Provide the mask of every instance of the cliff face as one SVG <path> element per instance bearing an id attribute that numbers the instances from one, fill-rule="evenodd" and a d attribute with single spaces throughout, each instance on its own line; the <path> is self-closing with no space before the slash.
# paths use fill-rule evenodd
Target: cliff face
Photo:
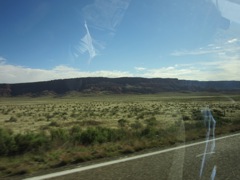
<path id="1" fill-rule="evenodd" d="M 71 91 L 74 91 L 90 93 L 103 92 L 101 91 L 112 93 L 139 93 L 143 94 L 165 92 L 201 91 L 233 91 L 240 92 L 240 81 L 193 81 L 173 79 L 153 78 L 150 79 L 146 78 L 107 78 L 97 77 L 95 78 L 81 78 L 69 79 L 57 80 L 41 82 L 25 83 L 13 84 L 0 84 L 0 96 L 15 96 L 28 94 L 35 95 L 40 95 L 48 93 L 60 94 L 64 94 Z"/>

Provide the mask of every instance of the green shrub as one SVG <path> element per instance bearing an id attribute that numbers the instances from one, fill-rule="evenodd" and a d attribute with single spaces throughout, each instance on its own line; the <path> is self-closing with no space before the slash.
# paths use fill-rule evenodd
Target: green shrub
<path id="1" fill-rule="evenodd" d="M 232 122 L 231 120 L 225 117 L 225 112 L 223 111 L 221 111 L 217 109 L 213 109 L 212 114 L 214 118 L 215 119 L 218 126 L 222 126 L 224 125 L 231 124 Z"/>
<path id="2" fill-rule="evenodd" d="M 127 126 L 128 122 L 128 121 L 124 119 L 120 119 L 119 121 L 118 119 L 118 125 L 122 128 Z"/>
<path id="3" fill-rule="evenodd" d="M 105 128 L 97 127 L 99 128 L 89 128 L 82 132 L 81 137 L 81 143 L 86 145 L 91 144 L 98 143 L 102 143 L 106 142 L 111 141 L 111 133 L 109 129 Z"/>
<path id="4" fill-rule="evenodd" d="M 138 130 L 142 128 L 143 126 L 139 121 L 135 121 L 135 122 L 131 124 L 131 128 L 135 130 Z"/>
<path id="5" fill-rule="evenodd" d="M 240 123 L 240 119 L 236 119 L 235 121 L 234 119 L 232 123 L 235 125 L 239 125 Z"/>
<path id="6" fill-rule="evenodd" d="M 193 129 L 199 129 L 206 128 L 206 127 L 203 121 L 199 121 L 197 122 L 185 122 L 184 125 L 186 131 Z"/>
<path id="7" fill-rule="evenodd" d="M 22 154 L 26 152 L 35 151 L 36 151 L 43 147 L 46 148 L 49 142 L 49 141 L 48 137 L 44 134 L 40 133 L 31 133 L 29 132 L 25 134 L 17 134 L 15 135 L 10 131 L 4 129 L 0 129 L 0 155 L 11 155 Z"/>
<path id="8" fill-rule="evenodd" d="M 145 127 L 142 131 L 141 134 L 141 136 L 143 136 L 149 138 L 153 138 L 157 137 L 160 133 L 158 129 L 156 127 L 150 126 Z"/>
<path id="9" fill-rule="evenodd" d="M 11 131 L 4 129 L 0 128 L 0 155 L 6 155 L 11 154 L 16 151 L 16 147 L 15 140 Z"/>
<path id="10" fill-rule="evenodd" d="M 89 145 L 97 143 L 102 144 L 100 143 L 110 142 L 114 142 L 122 139 L 126 136 L 124 136 L 125 133 L 123 132 L 124 130 L 113 129 L 101 127 L 96 127 L 94 128 L 90 127 L 80 133 L 74 133 L 72 139 L 73 137 L 73 141 L 76 142 L 80 143 L 84 145 Z"/>
<path id="11" fill-rule="evenodd" d="M 17 122 L 17 118 L 12 116 L 11 115 L 10 119 L 5 121 L 6 122 Z"/>
<path id="12" fill-rule="evenodd" d="M 58 127 L 60 126 L 58 122 L 54 121 L 51 121 L 49 124 L 49 126 L 53 126 Z"/>
<path id="13" fill-rule="evenodd" d="M 189 116 L 185 115 L 183 115 L 182 118 L 184 121 L 191 120 L 191 118 Z"/>
<path id="14" fill-rule="evenodd" d="M 70 133 L 69 131 L 71 138 L 71 140 L 73 144 L 80 144 L 81 142 L 81 136 L 82 130 L 80 126 L 74 126 L 70 129 Z"/>
<path id="15" fill-rule="evenodd" d="M 213 109 L 212 112 L 214 117 L 224 117 L 225 116 L 225 112 L 217 109 Z"/>
<path id="16" fill-rule="evenodd" d="M 203 120 L 204 119 L 202 114 L 200 110 L 194 110 L 196 109 L 192 110 L 192 120 Z"/>
<path id="17" fill-rule="evenodd" d="M 156 126 L 158 123 L 155 117 L 151 117 L 145 120 L 145 122 L 146 122 L 148 126 Z"/>
<path id="18" fill-rule="evenodd" d="M 35 151 L 39 150 L 41 147 L 47 147 L 48 142 L 49 144 L 49 140 L 48 138 L 45 134 L 39 133 L 27 132 L 29 133 L 23 134 L 19 134 L 15 135 L 14 140 L 15 138 L 16 148 L 16 154 L 21 154 L 26 152 Z"/>
<path id="19" fill-rule="evenodd" d="M 50 129 L 50 131 L 51 141 L 66 142 L 69 138 L 69 133 L 66 129 L 60 128 L 52 128 L 54 129 Z"/>
<path id="20" fill-rule="evenodd" d="M 83 132 L 82 133 L 80 137 L 80 140 L 82 144 L 86 145 L 93 144 L 95 141 L 96 143 L 97 136 L 97 132 L 95 128 L 89 128 Z"/>

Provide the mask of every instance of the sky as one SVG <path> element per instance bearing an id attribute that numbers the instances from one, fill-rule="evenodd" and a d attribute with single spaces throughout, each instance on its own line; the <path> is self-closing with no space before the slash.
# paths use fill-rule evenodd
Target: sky
<path id="1" fill-rule="evenodd" d="M 18 83 L 82 77 L 134 77 L 157 78 L 176 78 L 180 79 L 209 81 L 218 80 L 240 80 L 240 0 L 152 0 L 148 1 L 142 0 L 49 0 L 6 0 L 0 0 L 0 83 Z"/>

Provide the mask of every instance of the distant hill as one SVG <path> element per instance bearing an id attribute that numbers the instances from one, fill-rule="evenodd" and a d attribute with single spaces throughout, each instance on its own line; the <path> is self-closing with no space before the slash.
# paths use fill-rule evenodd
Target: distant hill
<path id="1" fill-rule="evenodd" d="M 181 80 L 170 78 L 147 78 L 129 77 L 115 78 L 93 77 L 88 77 L 84 78 L 65 79 L 48 81 L 40 82 L 24 83 L 10 84 L 0 84 L 0 96 L 12 96 L 27 95 L 36 96 L 40 95 L 49 94 L 63 95 L 72 91 L 75 91 L 83 93 L 98 93 L 103 92 L 115 94 L 133 93 L 142 94 L 147 94 L 163 92 L 200 92 L 204 91 L 213 92 L 240 92 L 240 81 L 199 81 Z"/>

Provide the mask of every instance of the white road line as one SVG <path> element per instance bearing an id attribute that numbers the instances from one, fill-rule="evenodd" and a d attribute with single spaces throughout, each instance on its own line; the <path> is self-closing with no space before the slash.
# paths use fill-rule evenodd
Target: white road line
<path id="1" fill-rule="evenodd" d="M 213 139 L 211 140 L 198 142 L 190 144 L 180 146 L 162 150 L 154 152 L 143 154 L 131 157 L 123 158 L 124 159 L 115 160 L 107 162 L 101 163 L 83 167 L 79 167 L 74 169 L 61 171 L 62 172 L 57 172 L 45 175 L 28 178 L 24 179 L 27 180 L 40 180 L 52 178 L 61 176 L 74 173 L 92 169 L 102 167 L 111 165 L 115 164 L 129 161 L 137 159 L 155 155 L 172 151 L 177 150 L 184 148 L 190 147 L 202 144 L 213 141 Z M 215 141 L 233 137 L 238 136 L 240 135 L 240 133 L 236 133 L 238 134 L 234 134 L 217 138 L 214 139 Z"/>

